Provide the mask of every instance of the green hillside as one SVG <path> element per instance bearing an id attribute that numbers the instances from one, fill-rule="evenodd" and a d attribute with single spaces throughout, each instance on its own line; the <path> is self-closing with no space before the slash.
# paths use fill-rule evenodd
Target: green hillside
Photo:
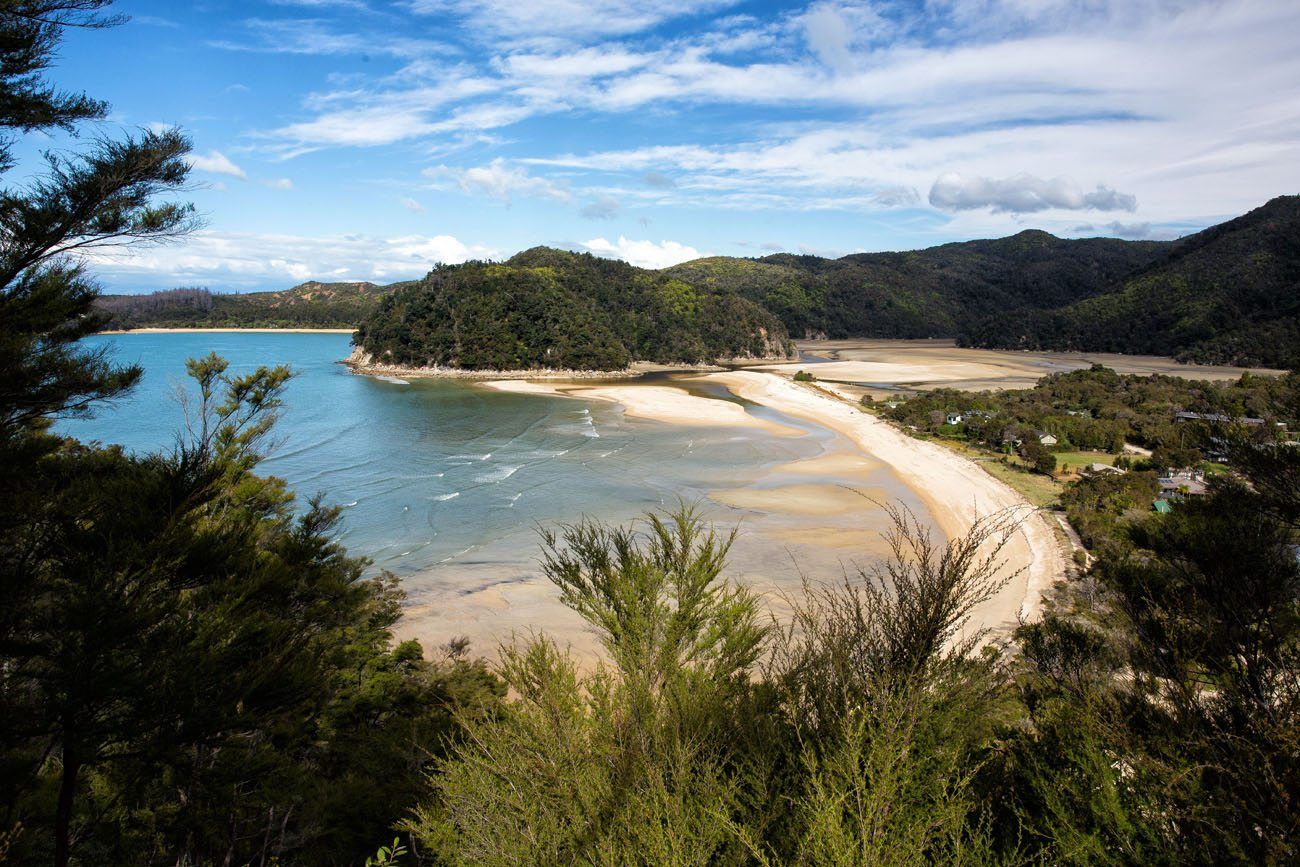
<path id="1" fill-rule="evenodd" d="M 734 290 L 777 313 L 796 336 L 917 338 L 961 336 L 971 324 L 989 317 L 1055 308 L 1101 292 L 1123 276 L 1160 258 L 1170 245 L 1157 242 L 1133 242 L 1110 239 L 1067 240 L 1039 231 L 1026 231 L 1007 238 L 948 244 L 919 251 L 851 255 L 838 259 L 780 254 L 753 260 L 720 257 L 698 260 L 668 269 L 668 273 L 689 282 Z"/>
<path id="2" fill-rule="evenodd" d="M 96 306 L 111 315 L 109 327 L 115 329 L 146 327 L 298 327 L 311 328 L 354 327 L 374 309 L 379 299 L 405 283 L 382 285 L 366 282 L 347 282 L 325 283 L 309 281 L 286 290 L 254 293 L 215 293 L 199 288 L 174 289 L 142 295 L 105 295 L 97 299 Z"/>
<path id="3" fill-rule="evenodd" d="M 1279 197 L 1243 216 L 1180 240 L 1163 260 L 1133 274 L 1108 291 L 1052 312 L 1042 313 L 1019 322 L 1007 319 L 984 323 L 971 339 L 976 345 L 1063 349 L 1081 349 L 1171 355 L 1187 361 L 1295 368 L 1300 365 L 1300 196 Z"/>
<path id="4" fill-rule="evenodd" d="M 728 290 L 694 286 L 664 273 L 640 269 L 622 262 L 540 247 L 522 252 L 503 264 L 479 262 L 437 268 L 421 281 L 389 294 L 361 325 L 354 342 L 377 361 L 406 366 L 438 366 L 466 369 L 562 368 L 580 370 L 616 370 L 638 360 L 665 363 L 699 363 L 731 358 L 786 357 L 792 349 L 781 321 L 756 304 Z"/>

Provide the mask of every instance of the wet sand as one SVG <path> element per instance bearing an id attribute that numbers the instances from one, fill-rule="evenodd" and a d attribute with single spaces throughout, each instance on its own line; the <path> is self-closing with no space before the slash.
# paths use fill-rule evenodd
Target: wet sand
<path id="1" fill-rule="evenodd" d="M 850 385 L 855 394 L 869 393 L 878 396 L 944 387 L 971 391 L 1028 388 L 1050 373 L 1087 368 L 1098 363 L 1124 374 L 1156 374 L 1219 381 L 1237 379 L 1245 372 L 1276 376 L 1286 372 L 1271 369 L 1181 364 L 1169 358 L 1101 353 L 1063 352 L 1030 352 L 958 348 L 952 340 L 906 340 L 854 339 L 827 341 L 802 341 L 797 344 L 801 352 L 815 360 L 792 364 L 763 365 L 754 369 L 790 374 L 805 368 L 820 380 Z"/>

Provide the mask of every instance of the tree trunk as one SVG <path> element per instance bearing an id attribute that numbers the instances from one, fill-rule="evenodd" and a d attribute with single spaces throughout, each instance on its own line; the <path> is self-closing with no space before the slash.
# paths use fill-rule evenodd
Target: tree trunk
<path id="1" fill-rule="evenodd" d="M 65 739 L 62 759 L 63 765 L 58 798 L 55 829 L 55 867 L 67 867 L 70 856 L 70 839 L 71 823 L 75 793 L 81 762 L 78 752 L 73 742 L 65 735 Z"/>

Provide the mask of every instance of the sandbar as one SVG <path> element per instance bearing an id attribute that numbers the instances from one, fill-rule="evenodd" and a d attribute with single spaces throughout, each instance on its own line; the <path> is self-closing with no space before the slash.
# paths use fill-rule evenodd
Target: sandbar
<path id="1" fill-rule="evenodd" d="M 500 380 L 481 383 L 486 387 L 501 391 L 552 395 L 618 403 L 628 416 L 681 425 L 739 427 L 756 427 L 781 436 L 800 436 L 804 431 L 754 416 L 737 403 L 694 395 L 684 389 L 670 386 L 633 384 L 599 385 L 546 383 L 517 380 Z"/>

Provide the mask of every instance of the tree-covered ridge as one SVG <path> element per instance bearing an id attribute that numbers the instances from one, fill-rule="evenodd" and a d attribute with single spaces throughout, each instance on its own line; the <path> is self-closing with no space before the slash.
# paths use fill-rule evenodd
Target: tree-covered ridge
<path id="1" fill-rule="evenodd" d="M 504 263 L 475 262 L 437 268 L 422 281 L 385 296 L 372 316 L 363 321 L 354 342 L 376 362 L 406 366 L 469 369 L 530 369 L 617 370 L 636 360 L 663 363 L 706 363 L 724 359 L 787 357 L 792 346 L 780 321 L 757 304 L 729 291 L 695 287 L 661 272 L 643 270 L 623 262 L 540 247 L 524 251 Z"/>
<path id="2" fill-rule="evenodd" d="M 374 310 L 380 298 L 406 283 L 380 285 L 364 281 L 327 283 L 308 281 L 286 290 L 254 293 L 215 293 L 203 288 L 181 288 L 140 295 L 105 295 L 96 299 L 96 307 L 111 316 L 109 327 L 122 330 L 143 327 L 302 327 L 310 328 L 354 327 Z"/>
<path id="3" fill-rule="evenodd" d="M 975 345 L 1056 349 L 1078 349 L 1171 355 L 1187 361 L 1283 367 L 1300 367 L 1300 196 L 1283 196 L 1243 216 L 1180 240 L 1160 262 L 1134 273 L 1107 291 L 1062 308 L 1019 319 L 1005 318 L 987 321 L 971 333 Z"/>
<path id="4" fill-rule="evenodd" d="M 778 254 L 754 260 L 719 257 L 697 260 L 667 269 L 668 274 L 699 285 L 733 290 L 775 312 L 795 336 L 908 338 L 961 336 L 974 324 L 990 317 L 1016 317 L 1026 311 L 1053 309 L 1096 294 L 1134 270 L 1156 261 L 1170 246 L 1160 242 L 1133 242 L 1099 238 L 1078 240 L 1061 239 L 1040 231 L 1025 231 L 1011 237 L 949 244 L 911 252 L 856 254 L 833 260 L 809 255 Z"/>

